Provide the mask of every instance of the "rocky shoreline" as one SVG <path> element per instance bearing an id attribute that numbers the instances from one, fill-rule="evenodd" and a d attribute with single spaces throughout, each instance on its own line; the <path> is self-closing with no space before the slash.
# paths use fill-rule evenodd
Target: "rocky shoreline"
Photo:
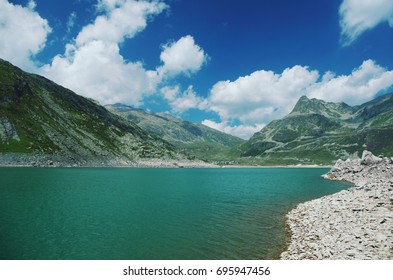
<path id="1" fill-rule="evenodd" d="M 353 183 L 354 187 L 332 195 L 300 204 L 287 214 L 287 225 L 291 235 L 291 239 L 286 251 L 281 254 L 281 259 L 292 259 L 296 260 L 307 259 L 355 259 L 359 260 L 368 259 L 378 260 L 385 259 L 393 259 L 393 158 L 382 158 L 374 156 L 369 151 L 364 151 L 362 159 L 342 161 L 338 161 L 328 174 L 322 175 L 326 179 L 347 181 Z"/>
<path id="2" fill-rule="evenodd" d="M 141 168 L 214 168 L 219 166 L 199 160 L 195 160 L 166 158 L 140 158 L 133 161 L 117 158 L 109 159 L 111 158 L 97 158 L 99 157 L 90 158 L 73 156 L 51 155 L 40 154 L 30 155 L 14 153 L 9 153 L 7 154 L 0 154 L 0 167 L 118 167 Z"/>

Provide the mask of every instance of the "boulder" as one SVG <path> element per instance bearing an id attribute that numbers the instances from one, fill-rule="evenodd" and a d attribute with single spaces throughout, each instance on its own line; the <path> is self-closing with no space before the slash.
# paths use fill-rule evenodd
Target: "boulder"
<path id="1" fill-rule="evenodd" d="M 366 165 L 370 165 L 380 163 L 383 159 L 372 154 L 370 151 L 364 150 L 362 155 L 361 164 Z"/>

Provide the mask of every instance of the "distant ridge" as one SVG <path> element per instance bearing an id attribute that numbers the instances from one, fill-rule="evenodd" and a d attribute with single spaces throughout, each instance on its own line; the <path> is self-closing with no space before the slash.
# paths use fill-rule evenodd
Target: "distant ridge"
<path id="1" fill-rule="evenodd" d="M 122 104 L 115 104 L 104 106 L 110 111 L 122 117 L 135 123 L 142 128 L 152 134 L 154 134 L 175 146 L 181 151 L 188 154 L 192 157 L 208 160 L 228 160 L 230 148 L 236 146 L 245 142 L 245 141 L 239 138 L 216 130 L 201 124 L 185 121 L 165 113 L 156 113 L 145 110 L 138 109 Z"/>

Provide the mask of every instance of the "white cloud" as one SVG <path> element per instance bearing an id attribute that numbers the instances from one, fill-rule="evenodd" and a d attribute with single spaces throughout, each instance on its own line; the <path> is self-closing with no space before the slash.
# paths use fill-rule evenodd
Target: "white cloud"
<path id="1" fill-rule="evenodd" d="M 181 38 L 176 42 L 164 45 L 160 57 L 161 61 L 165 64 L 162 67 L 158 68 L 158 72 L 163 76 L 167 75 L 172 76 L 182 73 L 188 75 L 199 71 L 208 59 L 207 55 L 201 47 L 196 44 L 193 37 L 188 35 Z"/>
<path id="2" fill-rule="evenodd" d="M 393 71 L 390 71 L 378 65 L 373 60 L 365 60 L 359 68 L 354 69 L 351 74 L 338 76 L 337 77 L 330 75 L 330 77 L 326 78 L 307 89 L 307 94 L 309 97 L 313 97 L 327 101 L 336 102 L 345 102 L 351 105 L 357 105 L 370 100 L 379 92 L 388 88 L 393 85 Z"/>
<path id="3" fill-rule="evenodd" d="M 147 71 L 140 62 L 128 62 L 121 56 L 119 44 L 126 38 L 131 38 L 146 27 L 149 18 L 162 12 L 167 6 L 161 2 L 155 1 L 145 1 L 123 0 L 114 1 L 102 0 L 98 6 L 105 13 L 98 16 L 93 23 L 84 27 L 78 35 L 73 43 L 67 45 L 65 54 L 56 56 L 50 65 L 46 65 L 40 69 L 42 74 L 62 85 L 67 87 L 84 96 L 92 98 L 104 104 L 119 102 L 131 104 L 137 106 L 141 104 L 144 96 L 153 92 L 160 81 L 156 71 Z"/>
<path id="4" fill-rule="evenodd" d="M 128 0 L 98 0 L 97 6 L 97 10 L 102 11 L 110 11 L 114 9 L 119 7 L 127 1 Z"/>
<path id="5" fill-rule="evenodd" d="M 146 71 L 140 63 L 126 63 L 123 58 L 119 53 L 118 45 L 101 41 L 93 41 L 79 48 L 68 44 L 68 52 L 64 57 L 60 56 L 56 56 L 53 60 L 51 65 L 44 66 L 41 70 L 44 75 L 84 96 L 95 99 L 103 104 L 122 103 L 130 103 L 135 105 L 139 105 L 145 93 L 151 92 L 149 77 Z"/>
<path id="6" fill-rule="evenodd" d="M 233 119 L 237 119 L 246 123 L 266 123 L 273 119 L 281 117 L 287 114 L 306 89 L 316 82 L 319 76 L 316 71 L 310 71 L 307 67 L 297 66 L 285 69 L 280 75 L 266 70 L 257 71 L 248 76 L 240 77 L 234 81 L 222 81 L 215 84 L 208 99 L 209 108 L 213 111 L 217 112 L 224 122 Z"/>
<path id="7" fill-rule="evenodd" d="M 85 26 L 76 38 L 76 44 L 79 46 L 97 40 L 114 43 L 120 43 L 125 39 L 134 37 L 136 33 L 142 31 L 147 25 L 147 21 L 149 17 L 160 13 L 167 8 L 167 5 L 161 2 L 156 1 L 152 2 L 144 1 L 127 0 L 119 1 L 107 1 L 100 1 L 101 6 L 107 7 L 106 11 L 103 15 L 99 15 L 92 24 Z"/>
<path id="8" fill-rule="evenodd" d="M 167 101 L 172 101 L 176 99 L 176 97 L 180 92 L 180 87 L 176 85 L 177 86 L 166 86 L 160 89 L 160 91 L 164 97 Z"/>
<path id="9" fill-rule="evenodd" d="M 360 67 L 355 69 L 348 75 L 335 76 L 331 71 L 321 75 L 316 70 L 310 70 L 306 67 L 300 66 L 285 69 L 281 74 L 263 70 L 255 72 L 248 76 L 240 77 L 234 81 L 220 81 L 213 86 L 204 109 L 218 113 L 221 119 L 221 123 L 205 120 L 204 124 L 217 129 L 244 138 L 259 130 L 259 128 L 273 120 L 281 118 L 289 113 L 301 96 L 306 95 L 311 98 L 317 98 L 334 102 L 345 102 L 351 105 L 357 105 L 370 100 L 381 91 L 389 89 L 393 84 L 393 71 L 389 71 L 370 60 L 365 60 Z M 240 126 L 230 126 L 233 120 L 240 122 Z"/>
<path id="10" fill-rule="evenodd" d="M 71 30 L 75 25 L 76 20 L 77 16 L 76 12 L 75 11 L 73 12 L 69 15 L 66 25 L 67 31 L 68 34 Z"/>
<path id="11" fill-rule="evenodd" d="M 0 0 L 0 57 L 9 61 L 28 71 L 32 71 L 36 68 L 33 61 L 35 55 L 39 53 L 45 46 L 47 37 L 51 30 L 47 20 L 43 19 L 38 13 L 34 11 L 36 4 L 34 1 L 29 1 L 27 7 L 23 7 L 19 5 L 10 4 L 7 0 Z"/>
<path id="12" fill-rule="evenodd" d="M 193 37 L 188 35 L 171 44 L 164 46 L 161 55 L 163 65 L 151 71 L 145 70 L 141 62 L 127 62 L 120 54 L 120 44 L 125 40 L 133 37 L 145 28 L 149 19 L 166 9 L 167 5 L 159 1 L 111 0 L 100 0 L 97 5 L 97 10 L 99 14 L 93 22 L 82 28 L 74 42 L 67 45 L 65 54 L 56 56 L 50 65 L 46 65 L 40 69 L 42 74 L 84 96 L 92 98 L 103 104 L 119 102 L 130 104 L 137 106 L 141 105 L 145 96 L 151 94 L 157 90 L 157 86 L 165 79 L 171 78 L 177 74 L 183 73 L 190 74 L 196 72 L 201 68 L 207 57 L 203 50 L 195 43 Z M 175 92 L 172 99 L 167 93 L 166 98 L 175 112 L 182 112 L 195 106 L 200 106 L 201 100 L 190 86 L 184 93 Z M 74 16 L 70 15 L 70 20 L 72 24 Z M 161 90 L 165 96 L 165 89 Z"/>
<path id="13" fill-rule="evenodd" d="M 250 138 L 255 132 L 259 131 L 265 126 L 264 124 L 246 125 L 242 125 L 232 126 L 227 123 L 222 122 L 220 123 L 210 120 L 203 120 L 202 124 L 212 128 L 223 132 L 229 134 L 234 135 L 238 137 L 246 140 Z"/>
<path id="14" fill-rule="evenodd" d="M 33 0 L 29 0 L 28 5 L 27 3 L 27 7 L 31 10 L 34 10 L 35 9 L 37 5 L 35 1 Z"/>
<path id="15" fill-rule="evenodd" d="M 169 87 L 170 86 L 163 87 L 160 91 L 168 102 L 171 107 L 171 110 L 176 113 L 182 113 L 190 109 L 197 109 L 202 110 L 206 109 L 207 101 L 201 97 L 197 95 L 197 94 L 194 90 L 192 84 L 183 92 L 181 92 L 179 86 Z"/>
<path id="16" fill-rule="evenodd" d="M 359 37 L 363 33 L 368 30 L 373 28 L 379 24 L 384 22 L 388 22 L 392 28 L 393 26 L 393 1 L 389 0 L 344 0 L 339 9 L 342 43 L 345 46 L 349 45 Z"/>
<path id="17" fill-rule="evenodd" d="M 172 43 L 164 45 L 161 54 L 162 65 L 151 71 L 145 69 L 141 62 L 130 62 L 125 60 L 120 53 L 120 44 L 125 40 L 133 37 L 144 29 L 151 18 L 169 7 L 160 0 L 98 0 L 96 7 L 98 16 L 91 23 L 82 28 L 74 40 L 66 45 L 66 52 L 62 55 L 57 55 L 53 58 L 51 63 L 38 68 L 34 61 L 34 55 L 40 52 L 45 45 L 47 36 L 51 30 L 46 20 L 40 17 L 35 10 L 36 4 L 35 0 L 30 0 L 26 7 L 11 4 L 5 0 L 0 0 L 0 56 L 27 70 L 41 74 L 70 89 L 84 96 L 95 99 L 103 104 L 121 102 L 137 106 L 142 104 L 144 97 L 156 91 L 158 86 L 164 79 L 168 81 L 176 75 L 181 74 L 189 75 L 199 71 L 208 58 L 202 48 L 196 44 L 192 36 L 187 35 Z M 204 100 L 197 95 L 191 86 L 185 91 L 176 95 L 170 102 L 174 112 L 183 112 L 193 107 L 200 108 Z M 68 34 L 75 25 L 76 12 L 69 15 L 65 30 Z"/>

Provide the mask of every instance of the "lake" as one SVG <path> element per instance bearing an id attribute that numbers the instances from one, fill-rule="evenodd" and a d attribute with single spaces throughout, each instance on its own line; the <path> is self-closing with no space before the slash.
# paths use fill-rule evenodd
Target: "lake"
<path id="1" fill-rule="evenodd" d="M 284 215 L 298 203 L 334 193 L 352 185 L 340 182 L 326 181 L 319 177 L 329 169 L 278 168 L 232 169 L 160 169 L 104 168 L 0 168 L 0 259 L 39 259 L 43 260 L 62 259 L 114 260 L 139 259 L 153 260 L 167 259 L 276 259 L 285 246 L 287 240 Z"/>

